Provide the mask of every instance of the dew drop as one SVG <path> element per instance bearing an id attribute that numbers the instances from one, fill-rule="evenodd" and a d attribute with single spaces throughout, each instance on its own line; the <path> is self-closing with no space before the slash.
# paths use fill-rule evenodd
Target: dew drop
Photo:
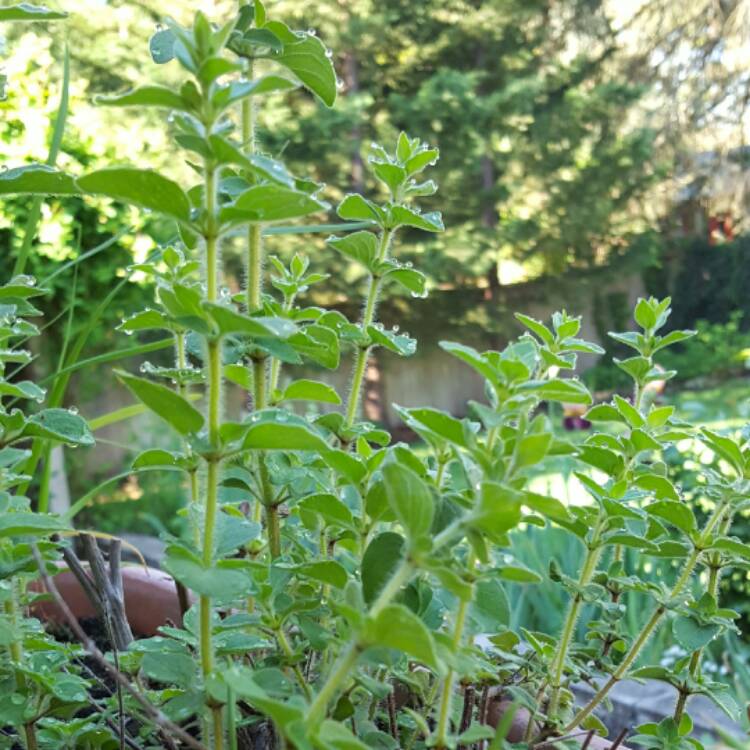
<path id="1" fill-rule="evenodd" d="M 317 33 L 315 29 L 311 28 L 310 28 L 307 30 L 307 34 L 313 36 L 317 36 Z"/>
<path id="2" fill-rule="evenodd" d="M 71 414 L 73 415 L 77 415 L 79 412 L 77 407 L 73 406 L 70 406 L 67 411 Z"/>
<path id="3" fill-rule="evenodd" d="M 394 325 L 392 329 L 393 331 L 393 332 L 397 333 L 400 329 L 399 325 Z"/>
<path id="4" fill-rule="evenodd" d="M 250 417 L 250 421 L 254 423 L 259 421 L 260 418 L 258 414 L 254 414 Z"/>
<path id="5" fill-rule="evenodd" d="M 4 164 L 1 166 L 0 167 L 0 171 L 4 173 L 8 171 L 8 166 Z"/>
<path id="6" fill-rule="evenodd" d="M 328 59 L 332 59 L 333 57 L 333 51 L 329 48 L 325 50 L 325 55 Z"/>
<path id="7" fill-rule="evenodd" d="M 406 268 L 411 268 L 413 267 L 413 263 L 410 261 L 408 261 L 404 264 Z"/>
<path id="8" fill-rule="evenodd" d="M 343 80 L 337 77 L 336 82 L 336 89 L 340 91 L 343 90 L 343 89 L 345 85 Z"/>

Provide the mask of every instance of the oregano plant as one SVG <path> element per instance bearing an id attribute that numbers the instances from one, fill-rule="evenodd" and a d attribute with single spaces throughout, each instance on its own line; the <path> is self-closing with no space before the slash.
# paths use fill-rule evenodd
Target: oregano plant
<path id="1" fill-rule="evenodd" d="M 384 294 L 426 295 L 426 278 L 398 256 L 404 233 L 442 231 L 440 213 L 421 211 L 420 200 L 438 190 L 428 173 L 439 151 L 403 132 L 388 146 L 372 145 L 368 163 L 377 193 L 345 195 L 331 218 L 324 187 L 264 151 L 259 114 L 280 95 L 300 87 L 332 107 L 338 86 L 331 54 L 313 32 L 289 29 L 256 0 L 220 23 L 199 12 L 187 28 L 167 18 L 149 44 L 154 63 L 178 65 L 183 79 L 175 89 L 153 84 L 100 100 L 106 106 L 162 109 L 191 180 L 184 185 L 143 165 L 114 166 L 77 176 L 37 164 L 0 173 L 0 193 L 105 197 L 146 209 L 174 222 L 175 238 L 137 268 L 154 278 L 155 302 L 121 323 L 123 332 L 167 331 L 175 362 L 118 369 L 115 374 L 136 400 L 175 431 L 177 450 L 145 449 L 132 462 L 133 473 L 163 469 L 186 477 L 189 534 L 168 539 L 163 567 L 176 581 L 185 610 L 182 623 L 165 622 L 157 636 L 137 638 L 113 666 L 99 653 L 99 663 L 121 690 L 86 706 L 97 685 L 75 645 L 56 643 L 23 609 L 38 574 L 48 588 L 70 521 L 37 511 L 11 490 L 29 481 L 30 440 L 87 445 L 93 441 L 83 419 L 65 410 L 21 411 L 15 401 L 43 399 L 43 390 L 11 369 L 30 360 L 16 344 L 37 331 L 23 318 L 35 312 L 28 299 L 41 291 L 22 276 L 0 288 L 0 556 L 2 678 L 8 687 L 0 701 L 3 720 L 26 749 L 70 742 L 77 747 L 289 748 L 319 750 L 578 747 L 607 730 L 594 713 L 620 679 L 660 679 L 675 687 L 675 710 L 660 723 L 641 726 L 628 742 L 659 750 L 701 748 L 691 735 L 690 696 L 704 693 L 731 714 L 734 710 L 728 688 L 701 673 L 702 653 L 737 617 L 718 603 L 721 572 L 750 562 L 750 546 L 729 535 L 733 516 L 747 508 L 750 455 L 746 440 L 695 428 L 653 400 L 654 384 L 673 376 L 658 365 L 660 351 L 692 335 L 690 331 L 665 332 L 671 300 L 640 299 L 634 311 L 637 330 L 611 335 L 635 354 L 615 363 L 632 379 L 632 391 L 598 404 L 575 374 L 578 353 L 603 354 L 601 347 L 580 338 L 581 319 L 561 311 L 548 324 L 519 313 L 520 336 L 499 350 L 482 351 L 458 342 L 441 342 L 442 350 L 479 374 L 485 385 L 483 402 L 469 402 L 463 419 L 427 406 L 394 408 L 420 443 L 407 446 L 361 416 L 361 390 L 372 352 L 410 357 L 417 343 L 406 333 L 378 322 L 378 301 Z M 559 634 L 512 628 L 506 584 L 538 584 L 544 575 L 566 592 L 568 608 Z M 544 572 L 531 570 L 514 557 L 514 538 L 530 525 L 561 527 L 586 552 L 577 575 L 567 575 L 554 559 Z M 702 521 L 667 475 L 664 451 L 697 439 L 721 458 L 722 471 L 707 474 Z M 361 313 L 356 320 L 317 305 L 309 289 L 344 263 L 360 271 Z M 535 489 L 534 477 L 561 457 L 572 465 L 589 501 L 572 507 Z M 667 626 L 688 654 L 672 668 L 641 664 L 642 648 L 656 631 Z M 556 429 L 552 418 L 559 403 L 584 405 L 594 430 L 577 443 Z M 284 235 L 328 232 L 325 259 L 283 252 Z M 628 567 L 625 549 L 672 564 L 671 579 L 649 583 Z M 652 606 L 636 636 L 623 628 L 624 593 L 645 594 Z M 308 376 L 311 367 L 336 370 L 344 359 L 352 373 L 345 393 Z M 243 256 L 243 287 L 233 294 L 222 255 L 230 246 Z M 577 705 L 572 688 L 581 681 L 594 686 L 593 698 Z M 584 641 L 577 636 L 583 609 L 595 612 Z M 227 409 L 229 388 L 241 391 L 243 410 Z"/>

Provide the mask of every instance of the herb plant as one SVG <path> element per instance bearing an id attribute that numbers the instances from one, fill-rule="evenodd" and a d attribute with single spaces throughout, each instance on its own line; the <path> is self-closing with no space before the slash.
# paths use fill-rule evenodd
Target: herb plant
<path id="1" fill-rule="evenodd" d="M 420 211 L 419 199 L 437 190 L 423 174 L 438 157 L 437 150 L 401 132 L 392 151 L 374 144 L 368 161 L 383 200 L 350 193 L 336 207 L 340 224 L 306 225 L 294 222 L 327 212 L 321 186 L 262 151 L 255 114 L 268 95 L 303 86 L 330 107 L 337 93 L 330 53 L 312 31 L 292 31 L 255 0 L 226 23 L 215 24 L 200 12 L 189 29 L 170 21 L 151 38 L 152 58 L 161 65 L 176 59 L 186 78 L 177 90 L 151 85 L 103 100 L 109 106 L 158 107 L 168 111 L 173 134 L 196 178 L 187 188 L 145 167 L 117 166 L 76 177 L 35 164 L 0 174 L 2 192 L 104 196 L 158 213 L 176 223 L 176 241 L 138 268 L 155 277 L 158 303 L 121 323 L 123 331 L 166 330 L 174 347 L 174 366 L 116 372 L 135 397 L 181 435 L 181 451 L 147 450 L 134 459 L 133 472 L 160 469 L 186 474 L 190 491 L 188 539 L 170 538 L 164 567 L 194 599 L 181 627 L 166 625 L 158 637 L 137 639 L 119 661 L 128 701 L 105 700 L 92 724 L 98 734 L 76 746 L 176 746 L 176 742 L 218 750 L 245 742 L 300 750 L 378 748 L 535 747 L 581 743 L 582 730 L 605 731 L 594 712 L 616 682 L 626 676 L 658 678 L 675 686 L 678 698 L 673 716 L 639 729 L 632 742 L 663 750 L 701 746 L 689 737 L 689 696 L 705 693 L 731 713 L 729 691 L 701 674 L 701 652 L 736 616 L 716 602 L 721 571 L 750 559 L 750 546 L 726 535 L 733 515 L 748 506 L 748 446 L 707 430 L 699 436 L 723 461 L 706 486 L 707 522 L 701 526 L 666 474 L 663 451 L 696 431 L 650 400 L 650 383 L 673 376 L 657 366 L 659 352 L 691 334 L 681 330 L 664 334 L 670 300 L 639 300 L 634 315 L 640 331 L 611 335 L 636 353 L 616 363 L 633 382 L 633 397 L 591 407 L 585 418 L 603 427 L 575 446 L 557 434 L 544 408 L 557 402 L 591 404 L 591 394 L 572 372 L 578 353 L 602 353 L 599 347 L 578 338 L 580 319 L 556 312 L 550 326 L 518 314 L 527 331 L 500 351 L 479 351 L 459 343 L 443 342 L 441 347 L 484 378 L 486 398 L 461 419 L 428 407 L 397 410 L 427 449 L 415 450 L 359 416 L 364 371 L 375 347 L 408 357 L 417 346 L 408 334 L 377 322 L 378 297 L 398 287 L 417 297 L 426 293 L 425 276 L 398 260 L 398 239 L 405 230 L 442 231 L 440 214 Z M 25 645 L 45 654 L 49 639 L 20 618 L 19 604 L 34 569 L 32 550 L 54 557 L 64 523 L 12 494 L 30 454 L 17 446 L 36 438 L 86 444 L 91 438 L 79 416 L 55 410 L 24 416 L 7 399 L 43 397 L 35 384 L 19 382 L 3 370 L 0 422 L 4 513 L 1 517 L 4 675 L 12 681 L 10 724 L 27 748 L 36 748 L 35 727 L 51 708 L 70 731 L 77 727 L 80 691 L 93 689 L 77 674 L 75 647 L 49 645 L 64 676 L 76 684 L 75 696 L 60 697 L 59 681 L 28 661 Z M 587 550 L 577 577 L 564 576 L 553 559 L 547 575 L 568 594 L 568 608 L 559 637 L 510 627 L 504 581 L 534 584 L 541 576 L 513 558 L 513 534 L 554 523 Z M 265 258 L 266 236 L 332 230 L 339 231 L 326 242 L 337 263 L 355 264 L 363 273 L 364 304 L 359 320 L 306 303 L 308 287 L 325 279 L 303 256 Z M 592 502 L 575 508 L 531 490 L 531 480 L 547 459 L 565 455 L 573 462 Z M 37 291 L 26 279 L 16 279 L 0 290 L 4 341 L 34 332 L 17 317 L 34 312 L 25 299 Z M 689 655 L 672 668 L 642 666 L 637 659 L 649 638 L 668 623 Z M 674 581 L 649 583 L 625 567 L 623 548 L 674 561 Z M 345 395 L 323 382 L 294 377 L 299 364 L 338 368 L 342 353 L 353 360 L 351 383 Z M 649 595 L 653 607 L 640 633 L 631 639 L 621 629 L 622 593 L 633 590 Z M 245 288 L 235 295 L 225 286 L 222 248 L 239 241 L 245 257 Z M 575 627 L 584 602 L 597 610 L 585 643 L 575 642 Z M 244 390 L 248 412 L 229 414 L 224 401 L 228 387 Z M 596 685 L 594 698 L 575 707 L 571 687 L 581 680 Z M 308 418 L 293 409 L 296 401 L 324 403 L 334 410 Z M 136 719 L 115 731 L 111 712 Z M 25 362 L 12 347 L 2 362 Z M 520 734 L 512 734 L 515 713 L 523 719 Z"/>

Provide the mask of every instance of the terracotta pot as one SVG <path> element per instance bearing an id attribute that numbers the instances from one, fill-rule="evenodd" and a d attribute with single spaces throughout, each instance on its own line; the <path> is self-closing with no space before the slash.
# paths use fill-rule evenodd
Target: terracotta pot
<path id="1" fill-rule="evenodd" d="M 530 717 L 529 710 L 520 706 L 516 711 L 507 736 L 507 740 L 513 743 L 522 742 Z M 488 707 L 487 716 L 487 724 L 496 728 L 500 720 L 513 703 L 506 699 L 497 699 L 492 701 Z M 588 750 L 610 750 L 613 741 L 594 735 L 588 745 Z M 555 743 L 536 746 L 535 750 L 560 750 L 560 745 Z M 616 750 L 629 750 L 626 746 L 619 744 Z M 575 739 L 581 744 L 585 741 L 585 735 Z M 535 722 L 534 733 L 538 732 L 539 727 Z"/>
<path id="2" fill-rule="evenodd" d="M 158 569 L 139 566 L 122 567 L 122 574 L 126 615 L 135 636 L 155 636 L 159 627 L 170 622 L 178 627 L 182 626 L 182 616 L 174 579 L 169 575 Z M 73 574 L 61 563 L 65 570 L 54 576 L 55 585 L 75 616 L 79 619 L 95 618 L 98 614 Z M 46 621 L 65 624 L 63 613 L 53 600 L 36 603 L 32 608 L 32 614 Z M 32 584 L 31 589 L 41 592 L 45 591 L 43 582 L 38 580 Z"/>

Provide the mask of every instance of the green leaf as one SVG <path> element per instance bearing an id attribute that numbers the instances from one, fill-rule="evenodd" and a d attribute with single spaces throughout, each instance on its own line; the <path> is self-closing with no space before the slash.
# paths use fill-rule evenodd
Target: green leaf
<path id="1" fill-rule="evenodd" d="M 333 494 L 325 493 L 318 493 L 304 498 L 297 504 L 301 509 L 318 514 L 324 521 L 326 525 L 339 526 L 343 528 L 351 528 L 353 525 L 353 517 L 351 512 L 347 506 Z"/>
<path id="2" fill-rule="evenodd" d="M 696 520 L 692 510 L 686 505 L 676 502 L 666 500 L 653 503 L 645 507 L 646 512 L 657 517 L 667 521 L 671 524 L 685 533 L 689 534 L 695 531 L 697 527 Z"/>
<path id="3" fill-rule="evenodd" d="M 470 745 L 481 742 L 483 740 L 491 740 L 495 735 L 496 731 L 492 727 L 482 724 L 475 723 L 457 737 L 457 742 L 461 745 Z"/>
<path id="4" fill-rule="evenodd" d="M 395 195 L 400 185 L 406 180 L 407 174 L 406 170 L 402 167 L 389 162 L 371 161 L 371 168 L 376 177 L 388 187 L 392 195 Z"/>
<path id="5" fill-rule="evenodd" d="M 318 747 L 330 748 L 332 750 L 372 750 L 372 746 L 364 743 L 358 739 L 348 727 L 339 720 L 327 719 L 322 722 L 318 732 L 318 736 L 320 743 Z M 341 717 L 335 716 L 336 719 Z"/>
<path id="6" fill-rule="evenodd" d="M 515 313 L 515 318 L 540 338 L 545 345 L 551 346 L 555 343 L 555 338 L 549 329 L 539 321 L 535 319 L 520 313 Z"/>
<path id="7" fill-rule="evenodd" d="M 281 401 L 294 400 L 301 400 L 316 401 L 326 403 L 341 404 L 341 399 L 335 389 L 324 383 L 317 381 L 304 379 L 300 379 L 293 382 L 286 387 L 280 399 Z"/>
<path id="8" fill-rule="evenodd" d="M 720 537 L 713 542 L 712 548 L 735 555 L 745 560 L 750 561 L 750 544 L 745 543 L 740 540 L 733 537 Z"/>
<path id="9" fill-rule="evenodd" d="M 276 409 L 267 409 L 255 413 L 252 421 L 244 434 L 242 445 L 243 449 L 273 450 L 310 450 L 320 452 L 330 450 L 330 446 L 320 434 L 312 430 L 305 420 L 284 410 Z"/>
<path id="10" fill-rule="evenodd" d="M 188 197 L 178 184 L 154 171 L 131 168 L 108 168 L 90 173 L 78 179 L 77 184 L 84 192 L 104 196 L 142 207 L 187 223 L 190 217 L 190 203 Z"/>
<path id="11" fill-rule="evenodd" d="M 298 575 L 318 581 L 322 583 L 331 585 L 338 589 L 342 589 L 346 586 L 348 579 L 347 572 L 341 564 L 333 560 L 326 560 L 324 561 L 315 561 L 296 566 L 295 570 Z"/>
<path id="12" fill-rule="evenodd" d="M 233 566 L 234 561 L 230 560 L 220 561 L 213 565 L 206 567 L 198 556 L 179 545 L 170 545 L 167 549 L 163 567 L 177 580 L 198 594 L 221 599 L 229 599 L 247 594 L 252 582 L 248 573 Z"/>
<path id="13" fill-rule="evenodd" d="M 657 322 L 657 316 L 652 306 L 647 299 L 639 298 L 636 305 L 634 313 L 634 317 L 637 323 L 644 329 L 648 330 L 655 327 Z"/>
<path id="14" fill-rule="evenodd" d="M 185 458 L 180 454 L 162 449 L 149 449 L 139 453 L 133 461 L 132 466 L 135 469 L 157 466 L 181 466 Z"/>
<path id="15" fill-rule="evenodd" d="M 69 530 L 69 528 L 59 517 L 40 513 L 24 512 L 7 512 L 0 515 L 0 538 L 23 536 L 45 536 Z"/>
<path id="16" fill-rule="evenodd" d="M 371 221 L 383 225 L 386 219 L 384 212 L 375 204 L 356 193 L 346 195 L 339 205 L 337 211 L 340 218 L 348 220 L 360 220 Z"/>
<path id="17" fill-rule="evenodd" d="M 636 408 L 620 396 L 615 394 L 613 399 L 616 408 L 631 427 L 641 427 L 647 422 Z"/>
<path id="18" fill-rule="evenodd" d="M 407 226 L 430 232 L 441 232 L 445 230 L 440 212 L 419 213 L 419 212 L 400 205 L 393 205 L 388 213 L 388 224 L 390 229 L 395 229 L 401 226 Z"/>
<path id="19" fill-rule="evenodd" d="M 491 384 L 496 385 L 498 382 L 498 377 L 495 368 L 491 366 L 485 357 L 473 348 L 457 343 L 445 341 L 441 341 L 439 345 L 445 351 L 463 361 L 488 380 Z"/>
<path id="20" fill-rule="evenodd" d="M 578 455 L 581 460 L 611 476 L 615 476 L 619 475 L 623 468 L 624 462 L 621 456 L 605 448 L 592 445 L 584 445 L 579 448 Z"/>
<path id="21" fill-rule="evenodd" d="M 362 589 L 364 600 L 368 606 L 373 603 L 402 561 L 405 551 L 405 539 L 400 535 L 393 532 L 383 532 L 371 540 L 363 556 L 361 569 Z"/>
<path id="22" fill-rule="evenodd" d="M 224 672 L 224 681 L 231 687 L 235 694 L 247 698 L 254 707 L 268 715 L 281 727 L 301 721 L 303 714 L 303 708 L 287 699 L 279 700 L 274 698 L 257 682 L 259 670 L 244 666 L 235 666 L 234 666 Z"/>
<path id="23" fill-rule="evenodd" d="M 45 395 L 45 390 L 32 381 L 27 381 L 9 382 L 0 379 L 0 395 L 6 395 L 16 398 L 31 399 L 41 403 L 44 399 Z"/>
<path id="24" fill-rule="evenodd" d="M 155 85 L 147 85 L 113 96 L 96 98 L 96 103 L 104 106 L 123 107 L 135 106 L 140 107 L 160 107 L 170 109 L 184 110 L 188 109 L 184 100 L 178 93 L 166 87 Z"/>
<path id="25" fill-rule="evenodd" d="M 515 451 L 515 465 L 518 469 L 537 464 L 546 456 L 552 439 L 551 433 L 537 433 L 526 435 L 517 441 Z"/>
<path id="26" fill-rule="evenodd" d="M 153 61 L 158 64 L 164 64 L 170 61 L 174 58 L 174 49 L 177 39 L 175 33 L 170 29 L 161 29 L 152 35 L 149 42 L 149 48 Z"/>
<path id="27" fill-rule="evenodd" d="M 556 378 L 551 380 L 537 381 L 528 381 L 520 386 L 520 391 L 527 391 L 535 393 L 540 399 L 551 401 L 557 401 L 571 403 L 590 404 L 592 400 L 591 395 L 583 383 L 575 379 L 564 379 Z"/>
<path id="28" fill-rule="evenodd" d="M 245 223 L 271 223 L 299 218 L 327 209 L 329 205 L 316 199 L 306 192 L 276 184 L 254 185 L 240 194 L 234 202 L 221 209 L 220 218 L 222 223 L 233 225 Z"/>
<path id="29" fill-rule="evenodd" d="M 470 626 L 470 633 L 475 634 L 494 634 L 506 629 L 510 620 L 510 604 L 504 588 L 500 582 L 495 579 L 480 579 L 474 587 L 474 596 L 470 606 L 468 615 Z"/>
<path id="30" fill-rule="evenodd" d="M 201 306 L 208 314 L 212 320 L 218 333 L 223 335 L 235 333 L 240 333 L 255 337 L 274 337 L 287 338 L 297 331 L 294 323 L 284 318 L 258 317 L 249 316 L 239 312 L 228 306 L 216 303 L 203 302 Z"/>
<path id="31" fill-rule="evenodd" d="M 430 408 L 421 408 L 405 409 L 395 406 L 397 410 L 402 417 L 415 420 L 431 432 L 449 442 L 462 447 L 467 447 L 467 443 L 463 423 L 459 420 L 444 412 Z"/>
<path id="32" fill-rule="evenodd" d="M 674 344 L 683 341 L 696 335 L 697 331 L 691 330 L 675 330 L 664 336 L 657 339 L 656 343 L 653 347 L 653 351 L 655 352 Z"/>
<path id="33" fill-rule="evenodd" d="M 516 564 L 509 564 L 497 567 L 495 571 L 500 578 L 519 583 L 539 583 L 544 579 L 537 573 L 524 566 Z"/>
<path id="34" fill-rule="evenodd" d="M 298 82 L 276 75 L 266 75 L 251 81 L 233 81 L 225 88 L 219 89 L 214 96 L 214 100 L 221 108 L 226 108 L 246 97 L 279 91 L 284 91 L 297 88 Z"/>
<path id="35" fill-rule="evenodd" d="M 366 332 L 371 341 L 371 346 L 381 346 L 401 356 L 412 356 L 416 350 L 416 340 L 405 334 L 398 334 L 393 330 L 387 330 L 382 328 L 380 324 L 366 326 Z"/>
<path id="36" fill-rule="evenodd" d="M 635 484 L 639 487 L 653 493 L 658 500 L 666 499 L 676 501 L 680 500 L 679 496 L 673 484 L 667 478 L 654 474 L 639 475 L 635 480 Z"/>
<path id="37" fill-rule="evenodd" d="M 702 432 L 704 440 L 713 451 L 730 463 L 737 473 L 742 476 L 744 468 L 744 461 L 741 450 L 733 440 L 710 430 L 704 428 Z"/>
<path id="38" fill-rule="evenodd" d="M 70 195 L 77 195 L 81 192 L 73 177 L 47 165 L 35 164 L 6 170 L 0 173 L 0 194 Z"/>
<path id="39" fill-rule="evenodd" d="M 168 319 L 162 312 L 151 309 L 145 309 L 131 316 L 123 321 L 117 328 L 121 330 L 130 332 L 139 330 L 160 329 L 170 329 L 170 324 Z"/>
<path id="40" fill-rule="evenodd" d="M 0 22 L 7 21 L 39 21 L 58 20 L 67 18 L 68 14 L 64 12 L 53 11 L 46 7 L 42 6 L 36 6 L 26 2 L 14 5 L 0 8 Z"/>
<path id="41" fill-rule="evenodd" d="M 378 646 L 396 649 L 413 657 L 427 666 L 439 671 L 440 665 L 432 635 L 420 618 L 405 606 L 398 604 L 392 604 L 383 608 L 375 619 L 367 622 L 362 637 L 369 646 Z"/>
<path id="42" fill-rule="evenodd" d="M 552 520 L 558 521 L 563 520 L 570 520 L 570 515 L 567 509 L 563 503 L 555 498 L 538 494 L 533 492 L 524 492 L 522 496 L 522 503 L 532 510 Z"/>
<path id="43" fill-rule="evenodd" d="M 429 536 L 434 514 L 434 504 L 431 492 L 425 483 L 416 473 L 397 463 L 392 462 L 385 465 L 382 470 L 386 496 L 393 512 L 406 531 L 412 545 L 419 540 Z"/>
<path id="44" fill-rule="evenodd" d="M 509 488 L 495 482 L 483 481 L 477 504 L 472 514 L 472 520 L 478 531 L 488 534 L 493 538 L 499 539 L 506 533 L 517 526 L 521 522 L 522 516 L 521 508 L 522 502 L 520 494 Z"/>
<path id="45" fill-rule="evenodd" d="M 171 425 L 179 432 L 185 435 L 198 432 L 204 424 L 204 416 L 181 396 L 169 388 L 142 378 L 139 378 L 122 371 L 115 371 L 116 376 L 135 396 L 151 410 Z"/>
<path id="46" fill-rule="evenodd" d="M 24 431 L 24 435 L 59 441 L 71 445 L 80 445 L 89 446 L 94 444 L 95 440 L 87 423 L 82 417 L 66 409 L 56 408 L 42 410 L 28 418 Z"/>
<path id="47" fill-rule="evenodd" d="M 394 281 L 402 287 L 414 295 L 425 295 L 426 279 L 424 274 L 414 269 L 400 268 L 389 272 L 383 277 L 389 281 Z"/>
<path id="48" fill-rule="evenodd" d="M 272 55 L 271 59 L 287 68 L 314 94 L 329 107 L 333 106 L 337 95 L 336 74 L 331 61 L 326 54 L 326 48 L 316 36 L 302 32 L 295 34 L 282 22 L 270 21 L 263 27 L 274 34 L 283 44 L 283 49 L 280 53 Z"/>
<path id="49" fill-rule="evenodd" d="M 372 269 L 378 253 L 378 239 L 373 233 L 366 231 L 358 231 L 343 237 L 330 237 L 327 241 L 328 244 L 340 253 L 349 258 L 361 264 L 368 269 Z"/>
<path id="50" fill-rule="evenodd" d="M 352 484 L 357 485 L 364 479 L 367 474 L 367 468 L 360 458 L 352 454 L 342 450 L 336 449 L 331 449 L 320 454 L 325 463 L 329 466 L 340 476 L 345 478 Z"/>
<path id="51" fill-rule="evenodd" d="M 718 635 L 721 630 L 721 626 L 717 624 L 700 624 L 690 617 L 678 616 L 673 620 L 672 627 L 673 634 L 679 643 L 689 652 L 697 651 L 707 645 Z"/>
<path id="52" fill-rule="evenodd" d="M 162 646 L 161 650 L 145 652 L 140 667 L 148 677 L 156 681 L 184 688 L 188 687 L 194 682 L 196 675 L 195 663 L 189 654 L 181 651 L 173 651 Z"/>

